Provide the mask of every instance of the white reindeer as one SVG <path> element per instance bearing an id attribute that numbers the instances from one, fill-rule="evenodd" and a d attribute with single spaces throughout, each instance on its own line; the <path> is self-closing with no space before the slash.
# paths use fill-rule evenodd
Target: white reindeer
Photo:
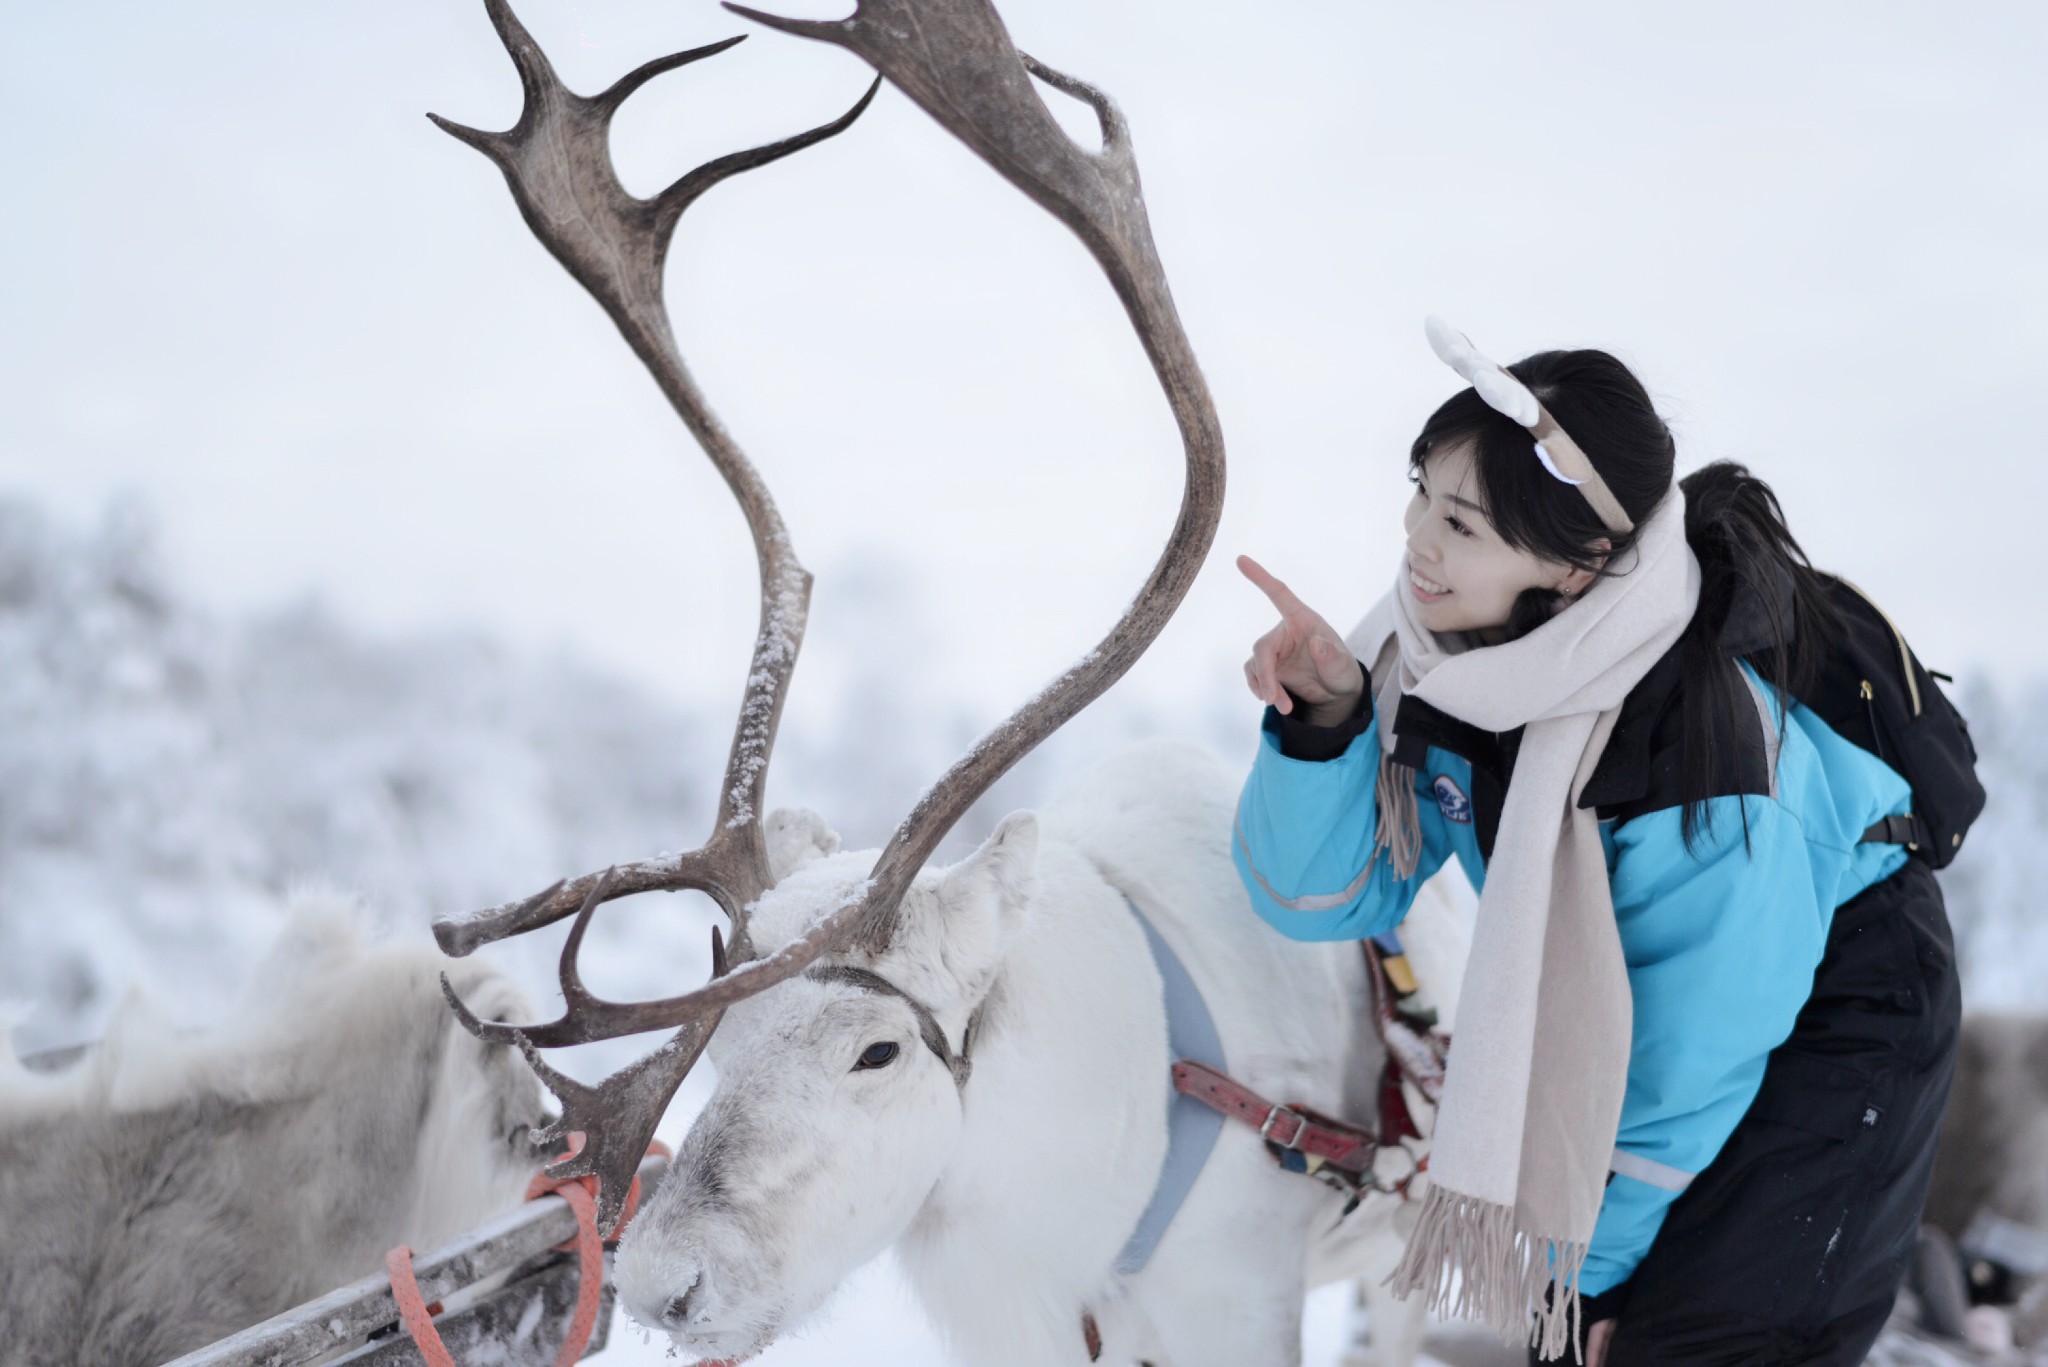
<path id="1" fill-rule="evenodd" d="M 136 997 L 122 1007 L 99 1046 L 61 1072 L 29 1072 L 0 1046 L 0 1365 L 7 1367 L 103 1367 L 164 1362 L 379 1269 L 384 1252 L 399 1242 L 430 1249 L 520 1201 L 535 1164 L 528 1135 L 547 1120 L 536 1081 L 511 1050 L 475 1041 L 448 1016 L 436 976 L 446 963 L 426 950 L 364 944 L 352 908 L 336 898 L 299 899 L 290 928 L 254 974 L 250 988 L 218 1027 L 189 1035 L 171 1031 Z M 457 978 L 488 1015 L 522 1013 L 525 1001 L 493 970 L 462 964 Z"/>
<path id="2" fill-rule="evenodd" d="M 683 361 L 663 290 L 663 270 L 681 214 L 714 184 L 845 130 L 867 104 L 812 132 L 700 165 L 648 200 L 626 191 L 610 162 L 609 124 L 627 97 L 655 75 L 713 55 L 729 42 L 645 62 L 594 97 L 568 91 L 505 0 L 484 0 L 526 97 L 518 123 L 495 133 L 437 121 L 500 168 L 530 230 L 603 307 L 737 498 L 755 541 L 762 613 L 711 836 L 701 848 L 565 881 L 533 897 L 435 926 L 452 955 L 574 915 L 559 977 L 566 1007 L 557 1020 L 512 1028 L 463 1015 L 479 1036 L 523 1046 L 564 1107 L 551 1136 L 580 1130 L 587 1143 L 555 1172 L 600 1178 L 599 1224 L 615 1228 L 628 1181 L 670 1097 L 717 1030 L 722 1083 L 667 1186 L 627 1236 L 618 1267 L 627 1303 L 696 1352 L 745 1354 L 818 1302 L 845 1271 L 895 1241 L 962 1355 L 978 1363 L 1087 1361 L 1081 1315 L 1092 1312 L 1110 1361 L 1294 1361 L 1306 1263 L 1322 1276 L 1355 1271 L 1390 1215 L 1335 1221 L 1341 1200 L 1314 1182 L 1276 1170 L 1249 1129 L 1228 1126 L 1150 1267 L 1121 1283 L 1109 1268 L 1154 1188 L 1165 1140 L 1169 1059 L 1159 977 L 1125 895 L 1145 909 L 1209 999 L 1234 1075 L 1271 1097 L 1370 1121 L 1373 1045 L 1357 948 L 1291 945 L 1253 920 L 1228 860 L 1230 776 L 1210 762 L 1153 747 L 1112 765 L 1042 816 L 1012 818 L 977 854 L 948 872 L 922 870 L 955 820 L 1028 750 L 1113 684 L 1159 633 L 1198 572 L 1221 515 L 1222 430 L 1153 245 L 1128 127 L 1106 95 L 1019 53 L 988 0 L 862 0 L 844 21 L 789 20 L 727 5 L 771 28 L 845 46 L 1076 234 L 1108 276 L 1137 331 L 1179 427 L 1188 463 L 1183 500 L 1164 552 L 1124 616 L 1086 657 L 964 755 L 919 801 L 878 856 L 838 855 L 821 819 L 796 813 L 763 825 L 767 765 L 805 625 L 811 584 L 764 482 L 704 400 Z M 731 918 L 730 948 L 714 934 L 712 983 L 660 1002 L 606 1002 L 587 989 L 576 966 L 585 931 L 604 902 L 637 892 L 703 891 Z M 536 1051 L 672 1028 L 658 1049 L 596 1088 L 562 1077 Z M 1043 103 L 1041 86 L 1089 104 L 1102 127 L 1099 150 L 1075 143 Z"/>
<path id="3" fill-rule="evenodd" d="M 1381 1058 L 1357 946 L 1296 944 L 1274 933 L 1253 915 L 1226 853 L 1237 775 L 1198 749 L 1157 742 L 1117 755 L 1040 813 L 1011 816 L 971 858 L 913 884 L 894 940 L 878 955 L 830 956 L 809 974 L 732 1007 L 710 1046 L 720 1085 L 682 1144 L 672 1175 L 626 1233 L 616 1268 L 628 1310 L 699 1357 L 743 1359 L 811 1312 L 853 1268 L 894 1244 L 923 1303 L 965 1364 L 1086 1364 L 1082 1312 L 1101 1325 L 1102 1361 L 1187 1366 L 1297 1361 L 1305 1283 L 1387 1273 L 1399 1254 L 1401 1200 L 1378 1195 L 1341 1221 L 1342 1195 L 1274 1164 L 1252 1127 L 1230 1123 L 1147 1269 L 1125 1280 L 1111 1267 L 1151 1196 L 1167 1146 L 1168 1039 L 1160 976 L 1127 896 L 1174 948 L 1215 1015 L 1232 1075 L 1268 1098 L 1299 1101 L 1331 1114 L 1370 1118 Z M 844 853 L 812 814 L 779 813 L 771 846 L 779 881 L 754 909 L 751 932 L 766 947 L 793 940 L 866 877 L 874 855 Z M 1463 958 L 1462 928 L 1447 900 L 1426 900 L 1405 931 L 1425 964 Z M 970 1020 L 979 1017 L 964 1084 L 924 1040 L 908 997 L 925 1006 L 956 1053 Z M 833 979 L 828 968 L 845 962 L 879 975 L 904 998 Z"/>

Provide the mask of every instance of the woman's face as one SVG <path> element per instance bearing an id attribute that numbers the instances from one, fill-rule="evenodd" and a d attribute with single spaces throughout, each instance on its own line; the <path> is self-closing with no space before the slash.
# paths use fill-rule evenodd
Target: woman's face
<path id="1" fill-rule="evenodd" d="M 1434 633 L 1465 631 L 1486 635 L 1506 626 L 1518 595 L 1534 587 L 1575 594 L 1593 579 L 1591 574 L 1507 545 L 1495 531 L 1480 502 L 1470 443 L 1462 443 L 1428 454 L 1415 478 L 1416 490 L 1404 517 L 1407 550 L 1403 588 L 1411 597 L 1419 622 Z"/>

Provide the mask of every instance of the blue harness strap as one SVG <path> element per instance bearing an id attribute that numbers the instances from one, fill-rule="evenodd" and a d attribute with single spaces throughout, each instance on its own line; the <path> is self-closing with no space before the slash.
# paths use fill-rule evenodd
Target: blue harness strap
<path id="1" fill-rule="evenodd" d="M 1119 1273 L 1134 1274 L 1146 1266 L 1209 1158 L 1225 1120 L 1223 1114 L 1174 1089 L 1170 1072 L 1162 1081 L 1168 1094 L 1169 1146 L 1151 1199 L 1114 1266 Z M 1221 1072 L 1227 1071 L 1221 1040 L 1202 995 L 1183 963 L 1127 895 L 1127 903 L 1143 931 L 1164 987 L 1170 1061 L 1193 1060 Z"/>

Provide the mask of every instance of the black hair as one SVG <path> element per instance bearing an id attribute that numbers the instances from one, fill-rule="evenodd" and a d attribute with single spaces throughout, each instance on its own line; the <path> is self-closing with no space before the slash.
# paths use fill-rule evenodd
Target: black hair
<path id="1" fill-rule="evenodd" d="M 1680 482 L 1687 500 L 1686 534 L 1703 572 L 1699 605 L 1681 640 L 1681 832 L 1688 849 L 1694 848 L 1713 796 L 1742 790 L 1745 746 L 1755 712 L 1733 660 L 1738 654 L 1767 657 L 1765 672 L 1798 698 L 1815 677 L 1835 628 L 1822 583 L 1786 525 L 1773 490 L 1741 465 L 1724 461 L 1705 466 Z M 1552 477 L 1536 458 L 1529 430 L 1493 409 L 1468 387 L 1434 411 L 1411 447 L 1410 468 L 1417 473 L 1431 453 L 1469 442 L 1481 501 L 1491 526 L 1508 546 L 1602 576 L 1627 572 L 1637 533 L 1610 533 L 1580 491 Z M 1606 351 L 1542 351 L 1509 367 L 1579 445 L 1638 529 L 1674 482 L 1676 442 L 1638 378 Z M 1534 587 L 1519 595 L 1505 628 L 1509 640 L 1548 621 L 1562 600 L 1556 591 Z M 1731 620 L 1747 628 L 1731 636 Z"/>
<path id="2" fill-rule="evenodd" d="M 1761 673 L 1781 685 L 1792 698 L 1808 697 L 1839 631 L 1839 618 L 1828 597 L 1823 576 L 1813 567 L 1789 529 L 1773 489 L 1741 464 L 1724 460 L 1708 464 L 1679 481 L 1686 498 L 1686 534 L 1703 573 L 1694 619 L 1681 641 L 1685 693 L 1681 788 L 1687 802 L 1681 828 L 1690 849 L 1707 795 L 1731 790 L 1744 723 L 1737 720 L 1750 705 L 1746 684 L 1727 663 L 1736 655 L 1755 657 Z"/>

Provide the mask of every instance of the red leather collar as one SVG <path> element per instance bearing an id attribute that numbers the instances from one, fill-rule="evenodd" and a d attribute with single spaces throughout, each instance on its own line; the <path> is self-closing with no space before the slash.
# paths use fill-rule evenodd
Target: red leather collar
<path id="1" fill-rule="evenodd" d="M 1231 1078 L 1195 1061 L 1181 1060 L 1172 1066 L 1174 1088 L 1233 1118 L 1257 1128 L 1265 1139 L 1286 1149 L 1295 1149 L 1353 1174 L 1369 1174 L 1378 1144 L 1376 1135 L 1304 1108 L 1272 1103 Z"/>

